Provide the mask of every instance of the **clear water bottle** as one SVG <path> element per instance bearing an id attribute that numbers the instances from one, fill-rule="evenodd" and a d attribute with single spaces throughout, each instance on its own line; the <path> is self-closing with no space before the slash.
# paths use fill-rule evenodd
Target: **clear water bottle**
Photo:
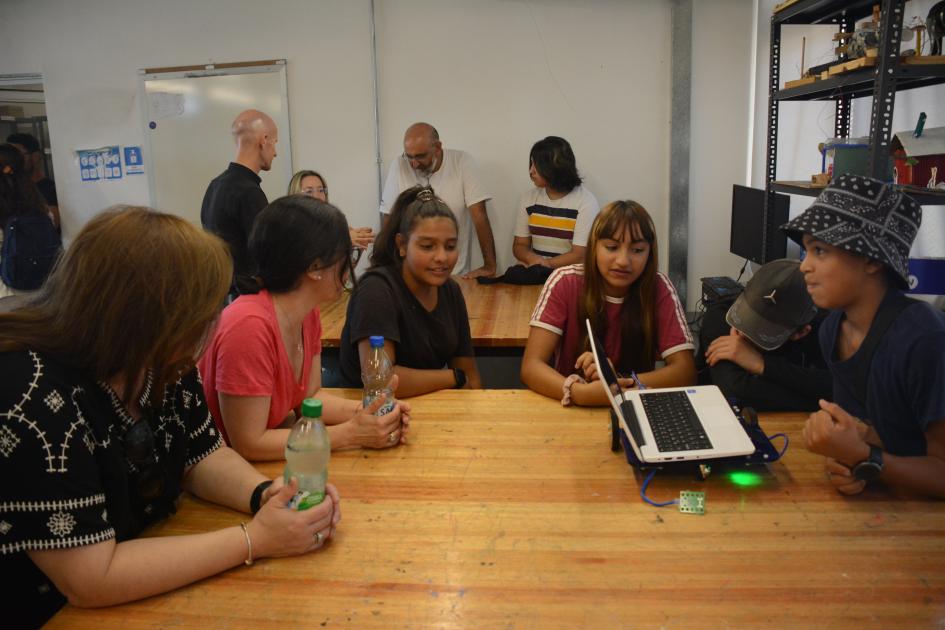
<path id="1" fill-rule="evenodd" d="M 294 509 L 304 510 L 319 504 L 324 500 L 327 471 L 331 448 L 329 435 L 321 419 L 322 411 L 322 403 L 319 399 L 310 398 L 304 400 L 301 407 L 302 415 L 290 431 L 285 450 L 286 465 L 284 473 L 284 480 L 287 485 L 293 476 L 297 478 L 299 483 L 298 491 L 288 505 Z"/>
<path id="2" fill-rule="evenodd" d="M 394 391 L 388 386 L 393 375 L 393 367 L 384 349 L 384 336 L 371 336 L 369 340 L 371 351 L 363 367 L 361 376 L 364 387 L 363 394 L 363 405 L 366 409 L 377 398 L 383 394 L 387 396 L 386 401 L 375 414 L 379 416 L 389 414 L 393 409 L 395 404 Z"/>

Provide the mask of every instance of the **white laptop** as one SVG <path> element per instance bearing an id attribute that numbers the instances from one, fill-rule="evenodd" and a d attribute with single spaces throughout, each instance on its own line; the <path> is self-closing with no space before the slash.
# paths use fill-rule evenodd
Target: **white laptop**
<path id="1" fill-rule="evenodd" d="M 752 454 L 756 448 L 719 389 L 715 385 L 650 389 L 623 389 L 599 339 L 595 335 L 588 319 L 586 325 L 601 384 L 607 394 L 621 427 L 639 460 L 647 463 L 714 459 Z"/>

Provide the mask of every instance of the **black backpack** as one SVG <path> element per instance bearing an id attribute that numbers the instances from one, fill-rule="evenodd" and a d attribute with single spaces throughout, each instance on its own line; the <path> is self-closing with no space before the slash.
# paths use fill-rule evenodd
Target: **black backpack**
<path id="1" fill-rule="evenodd" d="M 50 218 L 46 213 L 33 212 L 10 217 L 4 226 L 4 236 L 0 256 L 0 276 L 7 286 L 16 290 L 34 290 L 39 288 L 45 280 L 62 250 L 61 236 Z"/>

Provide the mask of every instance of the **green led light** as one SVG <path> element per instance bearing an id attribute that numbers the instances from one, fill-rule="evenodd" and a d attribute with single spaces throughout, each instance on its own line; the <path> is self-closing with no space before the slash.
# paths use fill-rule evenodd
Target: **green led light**
<path id="1" fill-rule="evenodd" d="M 761 476 L 756 473 L 745 471 L 731 471 L 728 476 L 731 482 L 736 485 L 742 487 L 750 487 L 760 485 L 762 481 Z"/>

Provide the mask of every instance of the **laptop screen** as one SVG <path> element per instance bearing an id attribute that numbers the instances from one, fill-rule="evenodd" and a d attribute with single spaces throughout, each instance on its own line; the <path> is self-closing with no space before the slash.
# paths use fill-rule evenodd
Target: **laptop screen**
<path id="1" fill-rule="evenodd" d="M 632 402 L 624 395 L 624 391 L 619 382 L 618 377 L 607 357 L 606 352 L 598 336 L 593 332 L 589 318 L 586 323 L 590 340 L 594 348 L 595 359 L 601 379 L 609 390 L 613 399 L 620 408 L 624 420 L 638 446 L 642 446 L 646 443 Z"/>
<path id="2" fill-rule="evenodd" d="M 601 358 L 597 363 L 598 371 L 604 381 L 610 390 L 615 400 L 623 400 L 623 389 L 619 382 L 618 378 L 607 356 L 604 348 L 596 334 L 590 333 L 590 337 L 596 349 L 596 357 Z M 592 329 L 588 326 L 589 331 Z"/>

